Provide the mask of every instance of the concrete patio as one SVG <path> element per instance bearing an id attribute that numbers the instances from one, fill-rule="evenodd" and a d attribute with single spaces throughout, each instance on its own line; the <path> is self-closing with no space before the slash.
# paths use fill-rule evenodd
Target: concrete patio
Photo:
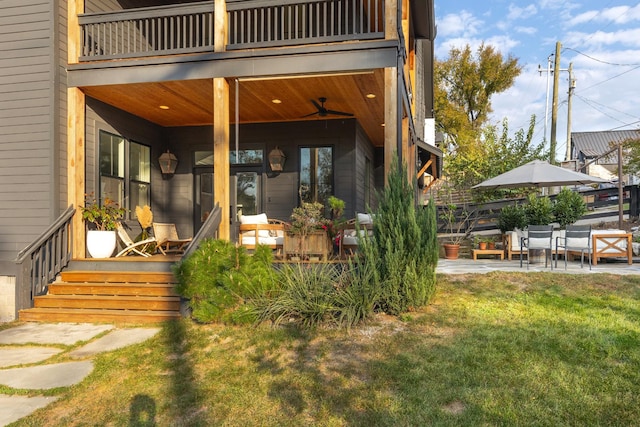
<path id="1" fill-rule="evenodd" d="M 579 261 L 572 261 L 568 262 L 567 269 L 564 268 L 564 259 L 559 259 L 557 269 L 554 264 L 553 271 L 549 266 L 545 267 L 544 262 L 530 264 L 528 270 L 525 259 L 521 268 L 519 259 L 510 260 L 484 259 L 479 259 L 475 261 L 469 258 L 460 258 L 456 260 L 449 260 L 440 258 L 438 262 L 436 272 L 440 274 L 450 274 L 489 273 L 493 271 L 514 272 L 550 272 L 562 274 L 590 274 L 607 273 L 623 275 L 632 274 L 640 274 L 640 259 L 634 258 L 634 262 L 630 265 L 625 260 L 612 259 L 601 261 L 590 270 L 586 261 L 582 269 Z"/>

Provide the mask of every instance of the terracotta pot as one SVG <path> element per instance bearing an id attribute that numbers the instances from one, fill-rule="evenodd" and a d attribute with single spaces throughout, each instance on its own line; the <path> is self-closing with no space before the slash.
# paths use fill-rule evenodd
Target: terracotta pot
<path id="1" fill-rule="evenodd" d="M 458 257 L 460 246 L 459 244 L 444 244 L 445 255 L 445 259 L 458 259 Z"/>
<path id="2" fill-rule="evenodd" d="M 488 242 L 488 249 L 494 250 L 496 247 L 496 246 L 495 242 Z"/>
<path id="3" fill-rule="evenodd" d="M 486 250 L 487 248 L 487 242 L 479 242 L 478 244 L 478 248 L 481 250 Z"/>

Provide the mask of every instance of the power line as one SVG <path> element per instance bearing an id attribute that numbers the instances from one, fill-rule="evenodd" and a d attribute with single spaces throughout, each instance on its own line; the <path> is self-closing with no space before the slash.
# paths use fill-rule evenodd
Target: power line
<path id="1" fill-rule="evenodd" d="M 590 104 L 595 104 L 609 109 L 618 113 L 623 114 L 630 117 L 635 119 L 637 117 L 636 116 L 623 111 L 618 110 L 607 105 L 605 105 L 593 100 L 578 96 L 583 102 Z"/>
<path id="2" fill-rule="evenodd" d="M 610 129 L 609 130 L 611 131 L 619 129 L 625 127 L 637 124 L 640 124 L 640 120 L 634 122 L 626 124 Z"/>
<path id="3" fill-rule="evenodd" d="M 565 50 L 570 50 L 597 62 L 609 65 L 618 66 L 640 66 L 640 63 L 632 63 L 628 64 L 614 63 L 608 62 L 591 56 L 572 48 L 565 48 Z"/>
<path id="4" fill-rule="evenodd" d="M 616 75 L 609 78 L 605 80 L 588 87 L 581 90 L 581 92 L 582 92 L 597 86 L 612 80 L 623 75 L 640 68 L 640 65 L 635 66 L 635 67 Z"/>
<path id="5" fill-rule="evenodd" d="M 613 120 L 617 121 L 621 123 L 625 123 L 623 121 L 611 115 L 589 103 L 589 101 L 584 98 L 580 96 L 576 95 L 576 97 L 584 102 L 584 103 L 600 113 Z"/>

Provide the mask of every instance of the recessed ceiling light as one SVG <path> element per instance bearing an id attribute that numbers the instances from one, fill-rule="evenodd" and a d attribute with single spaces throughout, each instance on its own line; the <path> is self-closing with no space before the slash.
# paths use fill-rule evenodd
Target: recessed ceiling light
<path id="1" fill-rule="evenodd" d="M 275 104 L 280 104 L 283 102 L 279 99 L 275 98 L 274 100 L 273 98 L 271 102 Z"/>
<path id="2" fill-rule="evenodd" d="M 382 123 L 381 126 L 384 127 L 385 127 L 385 123 Z"/>
<path id="3" fill-rule="evenodd" d="M 376 98 L 376 95 L 372 93 L 370 93 L 365 96 L 370 99 Z"/>
<path id="4" fill-rule="evenodd" d="M 160 105 L 159 108 L 163 110 L 168 110 L 169 108 L 169 106 L 164 105 Z"/>

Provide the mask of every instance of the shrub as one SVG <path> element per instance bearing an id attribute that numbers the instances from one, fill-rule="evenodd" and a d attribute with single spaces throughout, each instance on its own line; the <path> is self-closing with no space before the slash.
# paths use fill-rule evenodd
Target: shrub
<path id="1" fill-rule="evenodd" d="M 568 225 L 576 222 L 586 213 L 587 209 L 586 204 L 581 195 L 567 188 L 563 188 L 558 194 L 553 205 L 553 212 L 555 219 L 563 230 Z"/>
<path id="2" fill-rule="evenodd" d="M 253 256 L 249 256 L 244 247 L 237 247 L 229 241 L 208 239 L 203 241 L 198 250 L 176 266 L 175 271 L 178 282 L 176 290 L 181 296 L 188 298 L 193 318 L 201 322 L 220 321 L 234 323 L 244 323 L 256 321 L 256 302 L 267 293 L 274 289 L 276 276 L 272 268 L 272 257 L 271 250 L 265 246 L 258 245 Z"/>
<path id="3" fill-rule="evenodd" d="M 527 226 L 527 222 L 525 210 L 523 206 L 516 204 L 504 206 L 501 211 L 498 220 L 498 227 L 503 234 L 516 228 L 523 229 Z"/>
<path id="4" fill-rule="evenodd" d="M 425 304 L 429 301 L 435 290 L 435 270 L 438 259 L 437 228 L 436 221 L 435 204 L 432 200 L 428 205 L 417 209 L 415 203 L 413 186 L 407 180 L 406 165 L 399 166 L 396 158 L 392 163 L 387 185 L 382 193 L 378 195 L 379 202 L 373 225 L 373 234 L 370 238 L 365 233 L 361 239 L 358 259 L 364 271 L 368 271 L 373 281 L 371 292 L 380 296 L 375 308 L 391 314 L 397 314 Z"/>
<path id="5" fill-rule="evenodd" d="M 526 221 L 528 225 L 547 225 L 554 221 L 553 212 L 553 207 L 550 199 L 546 196 L 538 197 L 533 193 L 528 196 L 528 203 L 525 207 Z"/>

